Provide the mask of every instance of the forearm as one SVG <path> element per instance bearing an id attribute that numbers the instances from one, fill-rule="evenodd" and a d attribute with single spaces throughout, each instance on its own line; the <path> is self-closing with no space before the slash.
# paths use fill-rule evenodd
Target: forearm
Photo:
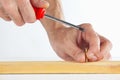
<path id="1" fill-rule="evenodd" d="M 46 14 L 48 14 L 57 18 L 62 19 L 63 19 L 63 16 L 61 4 L 61 0 L 45 0 L 48 1 L 50 5 L 48 9 L 46 10 Z M 62 24 L 51 20 L 44 17 L 44 19 L 40 20 L 43 26 L 47 32 L 48 34 L 52 34 L 55 30 L 63 26 L 62 25 Z"/>

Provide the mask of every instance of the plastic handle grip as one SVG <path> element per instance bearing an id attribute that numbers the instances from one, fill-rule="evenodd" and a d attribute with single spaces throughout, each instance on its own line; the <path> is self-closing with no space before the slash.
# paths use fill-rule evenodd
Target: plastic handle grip
<path id="1" fill-rule="evenodd" d="M 38 19 L 38 20 L 43 18 L 46 11 L 44 10 L 46 9 L 40 8 L 33 7 L 36 15 L 36 19 Z"/>

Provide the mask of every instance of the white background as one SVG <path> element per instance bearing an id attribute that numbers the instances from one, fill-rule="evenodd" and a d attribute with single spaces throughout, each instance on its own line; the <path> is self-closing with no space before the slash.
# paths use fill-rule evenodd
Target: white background
<path id="1" fill-rule="evenodd" d="M 60 60 L 59 58 L 52 49 L 49 43 L 49 39 L 48 41 L 47 35 L 44 29 L 41 25 L 39 21 L 38 21 L 33 24 L 27 24 L 22 27 L 18 27 L 12 22 L 6 22 L 1 19 L 0 20 L 0 60 Z M 119 32 L 120 23 L 119 25 L 120 17 L 120 9 L 119 0 L 62 0 L 65 17 L 66 21 L 73 23 L 77 25 L 83 23 L 91 23 L 96 31 L 97 32 L 102 35 L 103 35 L 109 39 L 113 43 L 113 47 L 111 51 L 112 57 L 118 57 L 120 61 L 120 58 L 120 36 L 119 37 L 120 31 Z"/>
<path id="2" fill-rule="evenodd" d="M 16 61 L 27 60 L 60 60 L 60 59 L 55 53 L 52 49 L 50 45 L 45 31 L 41 25 L 38 21 L 36 23 L 32 24 L 28 24 L 24 25 L 21 29 L 16 26 L 11 22 L 6 22 L 1 19 L 0 22 L 0 61 L 8 61 L 12 60 Z M 120 9 L 119 0 L 62 0 L 63 4 L 63 7 L 66 20 L 70 22 L 78 25 L 79 24 L 89 22 L 87 23 L 91 23 L 96 31 L 101 34 L 108 38 L 113 44 L 113 48 L 111 52 L 113 58 L 114 57 L 118 57 L 119 61 L 120 59 L 120 35 L 119 37 L 120 31 L 119 32 L 120 23 Z M 70 74 L 72 75 L 0 75 L 0 80 L 19 80 L 17 79 L 24 80 L 38 80 L 42 79 L 47 80 L 77 80 L 75 79 L 81 80 L 79 79 L 86 80 L 95 80 L 97 76 L 97 80 L 120 80 L 120 75 L 104 75 L 106 74 L 100 75 L 93 75 L 95 74 L 90 75 L 89 73 L 89 75 L 83 74 L 85 75 L 79 74 L 74 74 L 76 75 Z"/>
<path id="3" fill-rule="evenodd" d="M 40 75 L 36 74 L 37 75 L 0 75 L 0 80 L 120 80 L 120 75 L 118 74 L 103 74 L 105 75 L 99 74 L 44 74 Z"/>

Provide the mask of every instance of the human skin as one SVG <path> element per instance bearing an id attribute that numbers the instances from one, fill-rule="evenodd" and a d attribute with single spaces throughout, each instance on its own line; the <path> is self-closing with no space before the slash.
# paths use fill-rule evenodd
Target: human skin
<path id="1" fill-rule="evenodd" d="M 87 58 L 89 62 L 98 61 L 111 58 L 110 57 L 110 51 L 112 47 L 112 45 L 110 41 L 104 37 L 95 32 L 91 24 L 87 23 L 85 23 L 78 26 L 80 26 L 86 30 L 83 32 L 80 31 L 69 26 L 69 27 L 63 24 L 50 20 L 46 18 L 44 18 L 40 20 L 47 33 L 52 47 L 58 56 L 67 61 L 84 62 L 85 62 L 85 58 Z M 0 17 L 7 21 L 13 20 L 16 25 L 21 26 L 25 24 L 26 23 L 32 23 L 36 21 L 36 17 L 33 9 L 32 6 L 38 7 L 47 8 L 46 11 L 47 13 L 48 14 L 55 17 L 60 19 L 64 19 L 61 6 L 61 0 L 45 0 L 47 1 L 41 0 L 0 0 Z M 87 57 L 85 57 L 85 54 L 84 49 L 87 48 L 88 50 L 86 54 Z M 50 3 L 50 7 L 48 9 L 47 7 L 49 6 Z"/>
<path id="2" fill-rule="evenodd" d="M 67 61 L 83 62 L 87 61 L 85 59 L 85 53 L 84 49 L 87 48 L 88 48 L 88 52 L 86 54 L 87 58 L 89 62 L 97 61 L 109 59 L 110 57 L 110 51 L 112 47 L 112 45 L 110 41 L 102 36 L 96 33 L 92 27 L 92 25 L 88 23 L 85 23 L 78 26 L 80 26 L 86 30 L 83 32 L 82 32 L 79 30 L 73 28 L 69 26 L 69 27 L 63 24 L 50 20 L 46 18 L 40 20 L 42 23 L 48 34 L 49 40 L 54 50 L 57 54 L 59 56 L 63 59 Z M 50 5 L 48 9 L 47 10 L 47 14 L 48 14 L 55 17 L 60 19 L 64 19 L 64 17 L 62 11 L 61 4 L 61 0 L 45 0 L 48 1 Z"/>
<path id="3" fill-rule="evenodd" d="M 46 8 L 49 6 L 48 2 L 47 2 L 43 0 L 0 0 L 0 17 L 5 20 L 7 21 L 11 21 L 12 20 L 16 25 L 21 26 L 25 24 L 26 23 L 32 23 L 36 21 L 36 16 L 32 6 Z"/>

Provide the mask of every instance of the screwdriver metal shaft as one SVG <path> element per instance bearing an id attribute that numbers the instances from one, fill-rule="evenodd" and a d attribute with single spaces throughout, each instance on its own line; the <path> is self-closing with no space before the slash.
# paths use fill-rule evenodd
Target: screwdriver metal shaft
<path id="1" fill-rule="evenodd" d="M 78 29 L 82 31 L 84 31 L 84 29 L 79 26 L 77 26 L 68 22 L 62 20 L 54 17 L 47 14 L 44 15 L 44 16 L 50 19 L 58 22 L 63 23 L 70 26 Z"/>

